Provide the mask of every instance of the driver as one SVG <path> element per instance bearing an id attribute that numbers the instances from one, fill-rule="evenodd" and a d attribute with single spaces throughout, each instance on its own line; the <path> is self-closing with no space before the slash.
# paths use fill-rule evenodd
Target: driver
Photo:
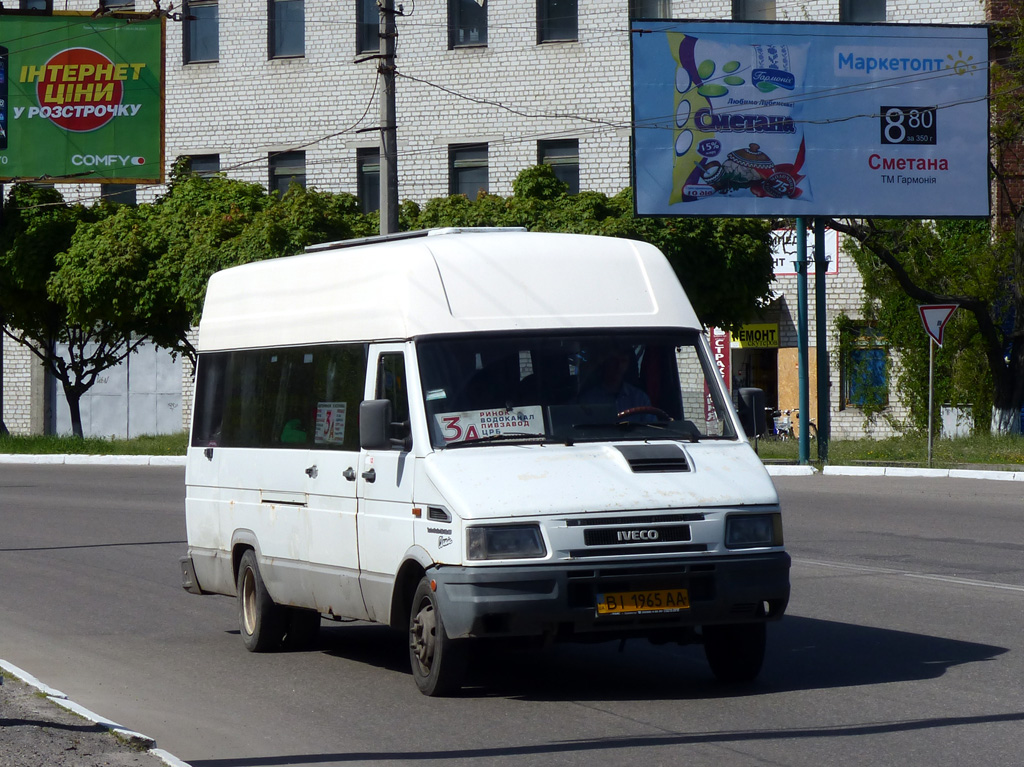
<path id="1" fill-rule="evenodd" d="M 635 363 L 635 357 L 628 347 L 616 346 L 607 350 L 599 358 L 598 367 L 589 384 L 580 393 L 579 402 L 583 404 L 600 404 L 613 405 L 618 413 L 637 407 L 651 407 L 650 397 L 641 389 L 626 380 L 630 365 Z M 646 414 L 644 420 L 655 420 L 653 416 Z"/>

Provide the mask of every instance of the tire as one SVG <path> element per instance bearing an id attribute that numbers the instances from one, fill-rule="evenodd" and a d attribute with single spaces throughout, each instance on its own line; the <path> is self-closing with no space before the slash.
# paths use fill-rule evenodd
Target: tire
<path id="1" fill-rule="evenodd" d="M 321 625 L 321 617 L 319 612 L 308 609 L 292 607 L 286 609 L 286 631 L 283 644 L 285 649 L 295 651 L 308 649 L 313 645 L 319 633 Z"/>
<path id="2" fill-rule="evenodd" d="M 465 640 L 453 640 L 447 637 L 435 592 L 431 587 L 429 578 L 425 576 L 418 584 L 412 603 L 409 626 L 409 649 L 412 674 L 417 686 L 423 694 L 430 696 L 444 696 L 460 690 L 465 673 L 467 660 Z"/>
<path id="3" fill-rule="evenodd" d="M 718 681 L 729 684 L 750 683 L 759 675 L 763 664 L 766 644 L 766 623 L 758 623 L 703 626 L 703 634 L 705 654 L 710 667 Z"/>
<path id="4" fill-rule="evenodd" d="M 812 421 L 808 425 L 808 439 L 812 441 L 817 439 L 818 433 L 817 427 Z"/>
<path id="5" fill-rule="evenodd" d="M 237 580 L 238 613 L 240 633 L 246 648 L 251 652 L 265 652 L 280 649 L 287 625 L 286 614 L 282 608 L 275 604 L 267 592 L 258 568 L 255 552 L 248 548 L 241 558 Z"/>

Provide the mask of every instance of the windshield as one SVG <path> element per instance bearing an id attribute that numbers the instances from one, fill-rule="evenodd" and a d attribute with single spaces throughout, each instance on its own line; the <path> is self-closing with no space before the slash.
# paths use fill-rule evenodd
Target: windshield
<path id="1" fill-rule="evenodd" d="M 496 441 L 514 442 L 676 439 L 732 439 L 737 437 L 723 401 L 722 388 L 713 381 L 714 365 L 701 350 L 700 334 L 696 330 L 590 333 L 479 334 L 419 339 L 417 346 L 420 374 L 433 447 L 452 447 Z"/>

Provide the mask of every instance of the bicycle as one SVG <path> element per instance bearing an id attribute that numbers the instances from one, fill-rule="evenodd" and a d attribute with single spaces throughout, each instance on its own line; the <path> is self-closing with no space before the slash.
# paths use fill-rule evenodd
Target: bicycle
<path id="1" fill-rule="evenodd" d="M 789 415 L 791 411 L 787 410 L 783 411 L 766 407 L 767 423 L 768 427 L 763 438 L 770 441 L 783 441 L 794 437 L 791 419 Z"/>
<path id="2" fill-rule="evenodd" d="M 797 439 L 798 433 L 794 426 L 793 419 L 799 420 L 799 409 L 778 410 L 772 409 L 766 409 L 768 416 L 768 428 L 763 438 L 772 441 L 783 441 L 793 439 Z M 817 426 L 812 418 L 808 422 L 808 435 L 810 440 L 817 440 Z"/>
<path id="3" fill-rule="evenodd" d="M 811 441 L 817 440 L 818 432 L 817 426 L 813 418 L 808 420 L 808 439 Z M 794 409 L 790 411 L 786 411 L 787 414 L 791 412 L 793 416 L 799 422 L 799 409 Z M 790 434 L 791 438 L 795 438 L 793 435 L 793 429 L 791 425 L 790 430 Z"/>

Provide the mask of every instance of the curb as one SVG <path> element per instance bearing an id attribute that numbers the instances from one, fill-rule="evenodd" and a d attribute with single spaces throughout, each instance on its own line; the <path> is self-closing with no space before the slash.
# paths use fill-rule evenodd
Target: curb
<path id="1" fill-rule="evenodd" d="M 770 476 L 810 476 L 817 473 L 817 469 L 809 465 L 766 465 L 765 467 Z"/>
<path id="2" fill-rule="evenodd" d="M 36 464 L 59 465 L 86 465 L 165 466 L 184 467 L 186 462 L 186 456 L 148 456 L 126 455 L 91 455 L 69 454 L 42 455 L 24 454 L 0 454 L 0 464 Z"/>
<path id="3" fill-rule="evenodd" d="M 191 767 L 187 763 L 161 749 L 156 748 L 156 743 L 154 739 L 111 721 L 68 699 L 67 695 L 47 685 L 32 675 L 20 668 L 0 659 L 0 668 L 36 690 L 50 701 L 110 731 L 121 739 L 142 750 L 160 759 L 169 767 Z"/>
<path id="4" fill-rule="evenodd" d="M 937 469 L 900 467 L 827 465 L 821 469 L 821 474 L 828 476 L 872 476 L 936 478 L 973 479 L 1000 481 L 1024 481 L 1024 472 L 999 471 L 964 469 Z M 770 476 L 811 476 L 819 472 L 814 466 L 788 465 L 765 465 Z"/>

